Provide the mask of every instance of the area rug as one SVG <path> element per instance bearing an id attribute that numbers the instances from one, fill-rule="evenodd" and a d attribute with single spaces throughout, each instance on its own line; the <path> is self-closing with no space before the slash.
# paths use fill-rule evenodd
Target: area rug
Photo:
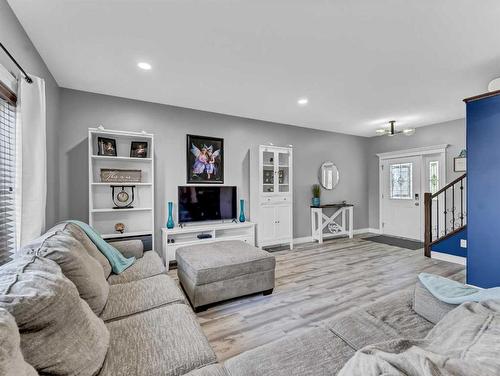
<path id="1" fill-rule="evenodd" d="M 412 250 L 417 250 L 423 248 L 424 244 L 422 242 L 394 237 L 390 236 L 382 235 L 377 235 L 379 236 L 367 237 L 363 239 L 373 242 L 395 246 Z"/>

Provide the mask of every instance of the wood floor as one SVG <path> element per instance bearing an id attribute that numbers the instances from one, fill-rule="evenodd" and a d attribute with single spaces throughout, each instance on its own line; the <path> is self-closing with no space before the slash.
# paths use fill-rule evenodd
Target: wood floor
<path id="1" fill-rule="evenodd" d="M 214 306 L 197 315 L 201 325 L 220 361 L 224 360 L 245 351 L 277 339 L 290 333 L 300 331 L 317 325 L 322 321 L 371 303 L 399 290 L 413 285 L 419 272 L 424 271 L 441 275 L 463 281 L 465 276 L 464 266 L 425 258 L 422 250 L 410 250 L 368 241 L 359 237 L 352 239 L 343 239 L 333 240 L 320 245 L 310 243 L 298 246 L 293 250 L 274 252 L 277 261 L 276 274 L 276 286 L 273 294 L 268 296 L 256 295 L 237 299 Z M 176 278 L 176 270 L 171 270 L 170 274 Z"/>

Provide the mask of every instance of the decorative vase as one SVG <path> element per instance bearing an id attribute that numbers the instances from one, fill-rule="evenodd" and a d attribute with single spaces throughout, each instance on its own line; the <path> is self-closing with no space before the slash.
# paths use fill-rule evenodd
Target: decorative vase
<path id="1" fill-rule="evenodd" d="M 244 200 L 242 199 L 240 199 L 240 212 L 239 221 L 241 222 L 245 222 L 246 218 L 245 219 L 244 208 Z"/>
<path id="2" fill-rule="evenodd" d="M 173 229 L 174 227 L 174 223 L 172 215 L 173 205 L 173 203 L 172 202 L 168 202 L 168 218 L 166 226 L 169 229 Z"/>
<path id="3" fill-rule="evenodd" d="M 313 197 L 312 200 L 312 205 L 315 207 L 319 207 L 320 205 L 320 198 L 318 197 Z"/>

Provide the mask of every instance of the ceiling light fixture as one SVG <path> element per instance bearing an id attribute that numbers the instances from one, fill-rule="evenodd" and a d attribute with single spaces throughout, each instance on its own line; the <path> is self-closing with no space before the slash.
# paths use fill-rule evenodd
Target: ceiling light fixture
<path id="1" fill-rule="evenodd" d="M 376 131 L 376 135 L 379 136 L 383 136 L 385 135 L 390 136 L 394 136 L 400 134 L 407 135 L 405 136 L 410 136 L 414 134 L 416 129 L 412 128 L 406 128 L 401 131 L 396 131 L 395 126 L 395 122 L 397 121 L 391 120 L 393 121 L 389 121 L 389 128 L 385 128 L 377 129 Z"/>
<path id="2" fill-rule="evenodd" d="M 500 90 L 500 78 L 496 78 L 491 81 L 488 86 L 488 91 L 491 92 L 495 91 Z"/>
<path id="3" fill-rule="evenodd" d="M 151 70 L 152 68 L 151 64 L 150 64 L 146 62 L 140 62 L 136 65 L 141 69 L 146 70 Z"/>
<path id="4" fill-rule="evenodd" d="M 307 105 L 309 101 L 308 98 L 302 98 L 298 99 L 297 103 L 301 106 L 303 106 Z"/>

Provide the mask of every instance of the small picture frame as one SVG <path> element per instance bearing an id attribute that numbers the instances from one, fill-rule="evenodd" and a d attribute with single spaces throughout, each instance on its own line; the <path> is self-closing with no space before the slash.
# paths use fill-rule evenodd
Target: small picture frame
<path id="1" fill-rule="evenodd" d="M 466 172 L 466 157 L 455 157 L 454 160 L 454 172 Z"/>
<path id="2" fill-rule="evenodd" d="M 117 156 L 116 140 L 110 138 L 98 137 L 98 155 L 103 156 Z"/>
<path id="3" fill-rule="evenodd" d="M 146 141 L 132 141 L 131 144 L 130 157 L 139 158 L 147 158 L 148 156 L 148 142 Z"/>

